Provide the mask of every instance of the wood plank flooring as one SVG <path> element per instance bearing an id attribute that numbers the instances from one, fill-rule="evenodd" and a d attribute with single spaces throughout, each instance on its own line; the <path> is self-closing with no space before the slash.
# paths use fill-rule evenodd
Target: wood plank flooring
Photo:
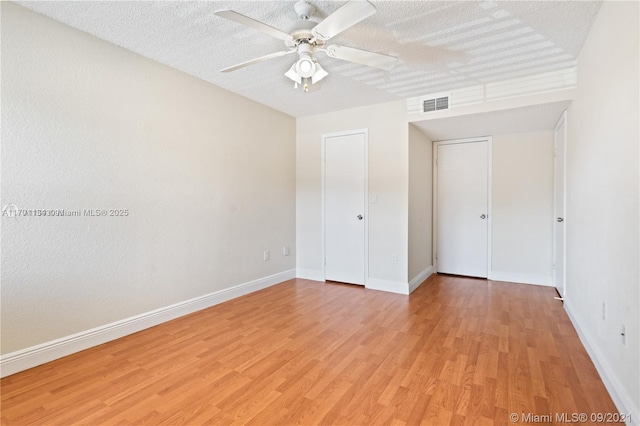
<path id="1" fill-rule="evenodd" d="M 2 425 L 91 425 L 238 424 L 261 425 L 312 424 L 343 425 L 473 425 L 512 424 L 509 414 L 590 413 L 617 412 L 611 400 L 552 288 L 434 275 L 410 296 L 373 291 L 356 286 L 293 280 L 5 378 L 0 383 Z"/>

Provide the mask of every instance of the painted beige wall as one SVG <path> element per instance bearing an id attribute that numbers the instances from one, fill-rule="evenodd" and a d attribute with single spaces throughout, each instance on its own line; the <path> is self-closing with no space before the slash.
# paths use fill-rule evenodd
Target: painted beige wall
<path id="1" fill-rule="evenodd" d="M 552 285 L 553 243 L 552 238 L 553 228 L 553 131 L 500 135 L 492 135 L 492 258 L 491 275 L 493 279 L 517 282 Z"/>
<path id="2" fill-rule="evenodd" d="M 295 119 L 9 3 L 2 2 L 2 155 L 1 172 L 2 205 L 13 203 L 24 209 L 129 209 L 128 217 L 42 217 L 2 218 L 2 354 L 7 353 L 294 268 L 295 262 Z M 265 263 L 261 257 L 264 249 L 271 249 L 271 260 Z M 291 257 L 282 256 L 283 245 L 291 246 Z"/>
<path id="3" fill-rule="evenodd" d="M 389 103 L 298 118 L 296 124 L 296 227 L 297 269 L 299 276 L 318 280 L 322 278 L 322 215 L 321 204 L 322 188 L 321 175 L 322 165 L 321 154 L 322 134 L 368 128 L 368 172 L 369 204 L 368 208 L 369 230 L 369 268 L 368 275 L 371 279 L 392 283 L 407 283 L 408 182 L 408 128 L 405 116 L 406 106 L 403 101 Z M 398 254 L 398 264 L 392 264 L 392 253 Z"/>
<path id="4" fill-rule="evenodd" d="M 432 141 L 413 125 L 409 123 L 409 188 L 408 217 L 409 226 L 408 239 L 408 281 L 412 280 L 432 265 L 432 196 L 433 190 Z"/>
<path id="5" fill-rule="evenodd" d="M 617 402 L 626 405 L 617 407 L 624 412 L 633 411 L 635 416 L 631 424 L 639 424 L 640 387 L 639 314 L 640 309 L 639 174 L 640 117 L 639 98 L 639 2 L 604 2 L 578 59 L 578 92 L 567 113 L 567 206 L 566 221 L 567 243 L 567 284 L 565 305 L 602 372 L 606 373 L 605 382 Z M 623 323 L 627 328 L 627 345 L 623 346 L 620 334 Z M 602 319 L 602 303 L 607 303 L 607 320 Z"/>

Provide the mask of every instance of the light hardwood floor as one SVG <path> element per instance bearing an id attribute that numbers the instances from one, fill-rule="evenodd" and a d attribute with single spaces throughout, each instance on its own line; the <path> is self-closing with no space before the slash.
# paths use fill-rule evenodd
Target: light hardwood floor
<path id="1" fill-rule="evenodd" d="M 2 425 L 204 424 L 333 424 L 337 425 L 418 424 L 436 425 L 459 424 L 510 424 L 509 413 L 597 413 L 617 411 L 607 392 L 552 288 L 434 275 L 410 296 L 367 290 L 357 286 L 293 280 L 5 378 L 0 383 Z"/>

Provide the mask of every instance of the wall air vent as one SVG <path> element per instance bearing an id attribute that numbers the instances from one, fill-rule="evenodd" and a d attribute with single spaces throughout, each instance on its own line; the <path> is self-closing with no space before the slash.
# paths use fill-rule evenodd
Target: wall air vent
<path id="1" fill-rule="evenodd" d="M 423 98 L 422 103 L 422 113 L 432 112 L 436 111 L 449 109 L 450 94 L 440 94 L 438 95 L 433 95 Z"/>

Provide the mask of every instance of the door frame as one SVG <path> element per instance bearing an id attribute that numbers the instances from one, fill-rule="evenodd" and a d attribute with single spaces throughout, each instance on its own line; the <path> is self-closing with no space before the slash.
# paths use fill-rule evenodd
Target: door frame
<path id="1" fill-rule="evenodd" d="M 564 110 L 554 128 L 554 144 L 553 148 L 554 158 L 553 166 L 554 170 L 553 185 L 553 198 L 554 202 L 553 209 L 553 248 L 552 255 L 553 253 L 552 278 L 553 285 L 557 290 L 556 277 L 557 243 L 556 217 L 564 217 L 563 235 L 564 243 L 562 256 L 564 265 L 562 277 L 563 281 L 563 285 L 561 297 L 566 299 L 566 258 L 567 234 L 566 230 L 567 226 L 566 210 L 567 199 L 566 164 L 567 142 L 567 110 Z M 564 125 L 563 133 L 564 141 L 563 157 L 564 162 L 563 167 L 563 202 L 564 210 L 561 215 L 557 212 L 558 207 L 556 204 L 556 181 L 557 177 L 555 172 L 557 159 L 556 152 L 556 145 L 557 141 L 556 136 L 556 132 Z"/>
<path id="2" fill-rule="evenodd" d="M 364 204 L 363 208 L 364 222 L 364 286 L 368 285 L 369 275 L 369 214 L 368 191 L 368 128 L 346 131 L 321 134 L 321 155 L 321 233 L 322 273 L 322 280 L 326 282 L 326 222 L 325 199 L 325 184 L 326 162 L 326 139 L 334 137 L 349 136 L 362 134 L 364 138 Z"/>
<path id="3" fill-rule="evenodd" d="M 479 142 L 487 142 L 487 220 L 487 280 L 492 279 L 492 217 L 493 219 L 492 210 L 492 136 L 483 136 L 479 137 L 437 141 L 433 142 L 433 175 L 432 179 L 433 183 L 433 198 L 432 215 L 433 219 L 432 242 L 432 263 L 434 266 L 434 273 L 438 270 L 437 261 L 438 219 L 437 213 L 438 207 L 438 175 L 437 160 L 438 146 L 442 145 L 459 144 Z"/>

